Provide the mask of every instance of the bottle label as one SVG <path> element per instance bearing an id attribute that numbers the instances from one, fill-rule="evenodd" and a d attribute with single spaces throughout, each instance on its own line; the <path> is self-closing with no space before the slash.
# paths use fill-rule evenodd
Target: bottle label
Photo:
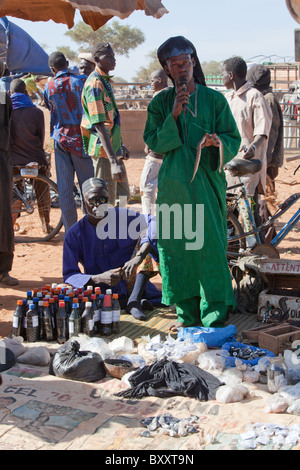
<path id="1" fill-rule="evenodd" d="M 92 331 L 94 327 L 94 323 L 93 319 L 88 321 L 88 325 L 89 331 Z"/>
<path id="2" fill-rule="evenodd" d="M 111 324 L 112 322 L 112 312 L 111 310 L 105 311 L 107 310 L 102 310 L 101 315 L 101 323 L 104 324 Z"/>
<path id="3" fill-rule="evenodd" d="M 112 313 L 112 320 L 113 322 L 117 322 L 120 321 L 120 311 L 119 309 L 117 310 L 113 310 Z"/>
<path id="4" fill-rule="evenodd" d="M 39 320 L 38 316 L 33 316 L 32 319 L 32 327 L 38 327 L 39 325 Z"/>
<path id="5" fill-rule="evenodd" d="M 94 310 L 94 322 L 96 322 L 100 321 L 101 315 L 101 309 L 96 309 L 98 310 Z"/>
<path id="6" fill-rule="evenodd" d="M 14 328 L 18 328 L 19 324 L 19 317 L 13 317 L 13 326 Z"/>
<path id="7" fill-rule="evenodd" d="M 69 322 L 69 333 L 72 333 L 70 334 L 74 333 L 74 322 L 70 321 Z"/>

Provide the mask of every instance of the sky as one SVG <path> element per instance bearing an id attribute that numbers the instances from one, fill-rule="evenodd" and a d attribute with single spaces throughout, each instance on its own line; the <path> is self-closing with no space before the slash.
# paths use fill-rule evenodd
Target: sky
<path id="1" fill-rule="evenodd" d="M 117 64 L 114 75 L 131 81 L 140 67 L 148 65 L 149 59 L 148 54 L 159 47 L 165 40 L 172 36 L 183 35 L 195 45 L 200 62 L 222 61 L 235 55 L 243 57 L 246 61 L 261 62 L 266 59 L 275 62 L 293 61 L 294 53 L 294 31 L 300 27 L 290 14 L 287 8 L 285 0 L 252 0 L 248 2 L 244 0 L 162 0 L 162 3 L 169 12 L 159 19 L 146 16 L 143 11 L 136 11 L 124 21 L 116 18 L 120 23 L 140 28 L 145 36 L 145 42 L 130 52 L 128 56 L 116 56 Z M 68 45 L 76 50 L 76 45 L 65 34 L 68 30 L 67 25 L 57 24 L 52 21 L 44 22 L 34 22 L 9 17 L 8 19 L 22 28 L 28 33 L 40 44 L 47 45 L 46 52 L 50 54 L 62 45 Z M 76 17 L 76 22 L 81 20 L 79 13 Z"/>

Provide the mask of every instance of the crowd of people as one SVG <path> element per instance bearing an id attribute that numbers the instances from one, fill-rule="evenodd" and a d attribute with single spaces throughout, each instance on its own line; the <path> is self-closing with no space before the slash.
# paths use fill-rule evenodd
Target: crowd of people
<path id="1" fill-rule="evenodd" d="M 78 74 L 73 73 L 64 54 L 56 51 L 49 56 L 49 65 L 53 75 L 46 83 L 42 98 L 50 113 L 50 135 L 53 140 L 56 174 L 60 205 L 65 232 L 63 259 L 63 280 L 77 288 L 91 284 L 110 289 L 119 294 L 122 306 L 138 320 L 146 320 L 145 310 L 157 305 L 176 305 L 177 321 L 170 329 L 199 324 L 209 327 L 224 327 L 229 312 L 236 304 L 226 255 L 227 243 L 226 190 L 237 178 L 225 166 L 236 158 L 244 160 L 259 159 L 262 163 L 260 172 L 241 177 L 251 201 L 254 214 L 258 221 L 261 195 L 265 194 L 268 177 L 273 183 L 283 162 L 283 119 L 281 109 L 270 86 L 270 70 L 261 64 L 247 69 L 247 63 L 240 57 L 229 58 L 223 65 L 223 82 L 228 92 L 224 94 L 207 86 L 195 47 L 187 38 L 177 36 L 169 39 L 160 46 L 157 53 L 161 68 L 151 74 L 151 83 L 154 94 L 148 106 L 144 136 L 146 159 L 140 182 L 143 217 L 123 207 L 116 207 L 117 196 L 131 197 L 125 163 L 131 152 L 123 145 L 120 115 L 113 88 L 111 73 L 116 65 L 115 53 L 110 44 L 97 44 L 91 53 L 81 53 Z M 0 90 L 0 161 L 1 169 L 0 220 L 0 284 L 15 285 L 18 281 L 10 276 L 13 257 L 13 229 L 10 201 L 12 168 L 35 160 L 47 171 L 48 164 L 44 150 L 44 115 L 28 96 L 24 79 L 11 80 L 9 93 Z M 75 174 L 81 191 L 83 217 L 79 220 L 73 192 Z M 149 280 L 159 272 L 162 279 L 162 293 Z M 47 214 L 44 214 L 43 230 L 48 231 Z M 163 207 L 169 208 L 167 219 Z M 6 65 L 1 64 L 3 76 Z M 169 230 L 166 237 L 166 222 Z"/>

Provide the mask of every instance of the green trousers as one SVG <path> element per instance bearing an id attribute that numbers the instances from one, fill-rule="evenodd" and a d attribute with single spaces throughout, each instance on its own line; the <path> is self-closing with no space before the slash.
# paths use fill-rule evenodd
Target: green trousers
<path id="1" fill-rule="evenodd" d="M 224 327 L 228 316 L 228 306 L 221 302 L 208 303 L 205 299 L 198 297 L 194 297 L 192 298 L 183 300 L 183 301 L 176 304 L 176 310 L 178 321 L 182 323 L 186 326 L 195 326 L 201 324 L 205 327 Z"/>

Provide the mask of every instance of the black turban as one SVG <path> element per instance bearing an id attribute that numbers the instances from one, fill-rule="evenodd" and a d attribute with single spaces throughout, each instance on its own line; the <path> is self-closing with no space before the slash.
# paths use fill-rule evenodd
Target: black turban
<path id="1" fill-rule="evenodd" d="M 193 72 L 195 82 L 200 84 L 206 86 L 205 78 L 194 46 L 189 40 L 182 36 L 178 36 L 176 37 L 172 37 L 167 40 L 158 48 L 157 55 L 159 61 L 162 66 L 166 65 L 166 62 L 169 58 L 183 54 L 190 54 L 193 59 L 195 60 L 194 73 Z M 169 78 L 173 81 L 171 76 L 168 74 Z"/>

